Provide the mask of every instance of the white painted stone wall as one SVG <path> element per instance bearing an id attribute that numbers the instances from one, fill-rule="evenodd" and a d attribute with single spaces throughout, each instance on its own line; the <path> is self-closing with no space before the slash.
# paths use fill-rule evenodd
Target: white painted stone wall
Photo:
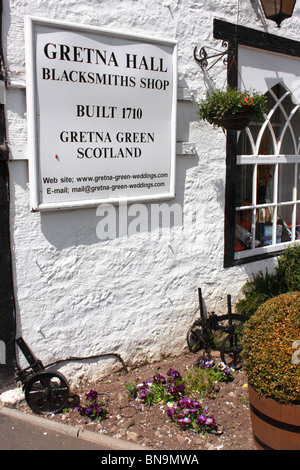
<path id="1" fill-rule="evenodd" d="M 10 174 L 11 202 L 11 236 L 17 316 L 17 335 L 21 334 L 44 364 L 70 356 L 83 356 L 117 352 L 128 365 L 157 360 L 165 356 L 179 354 L 186 346 L 186 332 L 198 314 L 197 288 L 201 285 L 208 310 L 220 313 L 226 309 L 226 297 L 229 292 L 236 301 L 242 286 L 251 274 L 274 266 L 276 259 L 223 269 L 224 234 L 225 134 L 197 120 L 196 102 L 204 93 L 211 80 L 221 88 L 225 83 L 226 69 L 221 63 L 205 75 L 193 59 L 193 47 L 205 45 L 221 49 L 221 42 L 213 39 L 213 18 L 217 18 L 298 40 L 299 32 L 300 5 L 296 5 L 294 17 L 283 23 L 279 31 L 273 22 L 264 20 L 258 0 L 223 0 L 216 2 L 207 0 L 4 0 L 3 34 L 4 51 L 9 81 L 6 97 L 7 139 L 11 149 Z M 177 140 L 187 153 L 177 156 L 176 171 L 176 198 L 167 205 L 179 204 L 183 215 L 182 225 L 170 228 L 146 230 L 138 234 L 117 237 L 112 240 L 100 241 L 95 232 L 99 221 L 95 208 L 44 213 L 30 213 L 29 203 L 26 105 L 25 94 L 24 15 L 32 15 L 130 32 L 178 40 L 178 109 Z M 107 373 L 116 361 L 103 359 L 90 364 L 74 363 L 65 370 L 70 380 Z M 148 203 L 147 214 L 152 209 Z"/>

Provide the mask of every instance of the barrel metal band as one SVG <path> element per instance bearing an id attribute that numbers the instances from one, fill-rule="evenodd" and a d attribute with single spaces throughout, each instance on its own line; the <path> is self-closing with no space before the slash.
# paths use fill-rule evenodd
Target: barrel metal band
<path id="1" fill-rule="evenodd" d="M 262 441 L 254 434 L 253 435 L 254 439 L 260 448 L 264 450 L 276 450 L 270 447 Z"/>
<path id="2" fill-rule="evenodd" d="M 268 416 L 263 413 L 255 408 L 252 404 L 250 404 L 250 408 L 253 413 L 259 418 L 269 424 L 275 427 L 279 428 L 283 430 L 292 432 L 296 433 L 300 433 L 300 426 L 294 425 L 287 423 L 282 422 Z"/>

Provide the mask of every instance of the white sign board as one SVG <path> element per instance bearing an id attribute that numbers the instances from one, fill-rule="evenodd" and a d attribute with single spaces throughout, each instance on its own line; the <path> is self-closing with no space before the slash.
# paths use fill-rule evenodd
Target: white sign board
<path id="1" fill-rule="evenodd" d="M 176 42 L 153 38 L 121 34 L 96 28 L 43 20 L 29 17 L 26 24 L 26 56 L 30 170 L 31 210 L 46 210 L 89 206 L 105 203 L 119 202 L 123 199 L 129 202 L 169 199 L 174 197 L 176 130 L 177 50 Z"/>

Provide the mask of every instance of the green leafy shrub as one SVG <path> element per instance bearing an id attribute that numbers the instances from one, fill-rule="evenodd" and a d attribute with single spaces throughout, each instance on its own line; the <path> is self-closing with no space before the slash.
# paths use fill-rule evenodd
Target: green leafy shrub
<path id="1" fill-rule="evenodd" d="M 276 269 L 276 274 L 278 286 L 280 293 L 298 291 L 300 291 L 300 244 L 296 244 L 293 246 L 289 247 L 284 251 L 283 255 L 278 258 L 278 265 Z"/>
<path id="2" fill-rule="evenodd" d="M 206 98 L 200 101 L 199 105 L 199 113 L 200 119 L 204 120 L 210 123 L 210 124 L 220 126 L 219 122 L 226 112 L 229 112 L 235 114 L 242 108 L 248 107 L 248 106 L 252 108 L 254 113 L 253 116 L 252 121 L 256 122 L 262 120 L 266 104 L 266 98 L 263 94 L 253 91 L 241 91 L 235 88 L 227 87 L 227 89 L 223 90 L 218 89 L 211 92 L 206 92 Z"/>
<path id="3" fill-rule="evenodd" d="M 278 295 L 279 295 L 279 287 L 277 278 L 276 274 L 269 274 L 267 270 L 264 274 L 261 270 L 257 275 L 253 275 L 253 279 L 249 281 L 243 286 L 242 291 L 245 297 L 238 301 L 235 308 L 237 313 L 246 315 L 250 317 L 251 315 L 255 313 L 259 306 L 260 306 L 269 299 Z"/>
<path id="4" fill-rule="evenodd" d="M 273 273 L 263 272 L 261 271 L 249 281 L 245 283 L 242 290 L 244 297 L 237 302 L 235 309 L 237 313 L 243 314 L 249 317 L 254 314 L 260 305 L 261 305 L 269 299 L 277 296 L 283 293 L 296 291 L 300 291 L 300 244 L 296 244 L 287 248 L 278 259 L 278 264 Z"/>
<path id="5" fill-rule="evenodd" d="M 245 324 L 243 340 L 243 356 L 244 362 L 243 367 L 249 382 L 258 393 L 284 403 L 300 403 L 300 365 L 293 361 L 293 342 L 300 339 L 300 292 L 290 292 L 270 299 L 262 305 L 258 309 Z"/>

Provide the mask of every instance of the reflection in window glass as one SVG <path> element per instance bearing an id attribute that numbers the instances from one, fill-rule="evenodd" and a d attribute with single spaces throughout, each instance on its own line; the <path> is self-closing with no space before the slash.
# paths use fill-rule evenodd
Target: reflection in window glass
<path id="1" fill-rule="evenodd" d="M 289 155 L 294 154 L 294 143 L 290 127 L 287 127 L 287 128 L 283 137 L 281 146 L 279 150 L 280 152 L 280 154 L 284 154 Z"/>
<path id="2" fill-rule="evenodd" d="M 292 205 L 290 206 L 283 206 L 278 208 L 277 229 L 278 227 L 280 232 L 281 231 L 280 235 L 280 239 L 276 239 L 276 243 L 290 242 L 292 239 L 292 226 L 293 214 L 294 206 Z"/>
<path id="3" fill-rule="evenodd" d="M 261 139 L 259 149 L 258 151 L 259 155 L 267 155 L 274 154 L 273 141 L 272 135 L 270 129 L 268 125 L 267 127 L 266 127 Z"/>
<path id="4" fill-rule="evenodd" d="M 273 237 L 273 221 L 274 221 L 273 217 L 274 211 L 273 207 L 266 207 L 257 209 L 256 220 L 256 225 L 255 223 L 256 231 L 256 238 L 260 244 L 257 246 L 265 246 L 272 245 Z"/>
<path id="5" fill-rule="evenodd" d="M 293 201 L 293 193 L 295 174 L 295 164 L 279 164 L 278 185 L 278 202 L 284 202 Z"/>
<path id="6" fill-rule="evenodd" d="M 257 203 L 262 204 L 268 202 L 273 202 L 274 194 L 274 171 L 275 165 L 258 165 L 257 170 Z"/>
<path id="7" fill-rule="evenodd" d="M 252 247 L 252 235 L 251 231 L 253 212 L 252 210 L 241 210 L 236 212 L 235 240 L 235 252 L 253 248 Z"/>
<path id="8" fill-rule="evenodd" d="M 253 181 L 252 183 L 253 177 L 253 165 L 240 165 L 237 167 L 236 186 L 236 202 L 237 200 L 236 206 L 252 205 L 252 189 Z"/>

